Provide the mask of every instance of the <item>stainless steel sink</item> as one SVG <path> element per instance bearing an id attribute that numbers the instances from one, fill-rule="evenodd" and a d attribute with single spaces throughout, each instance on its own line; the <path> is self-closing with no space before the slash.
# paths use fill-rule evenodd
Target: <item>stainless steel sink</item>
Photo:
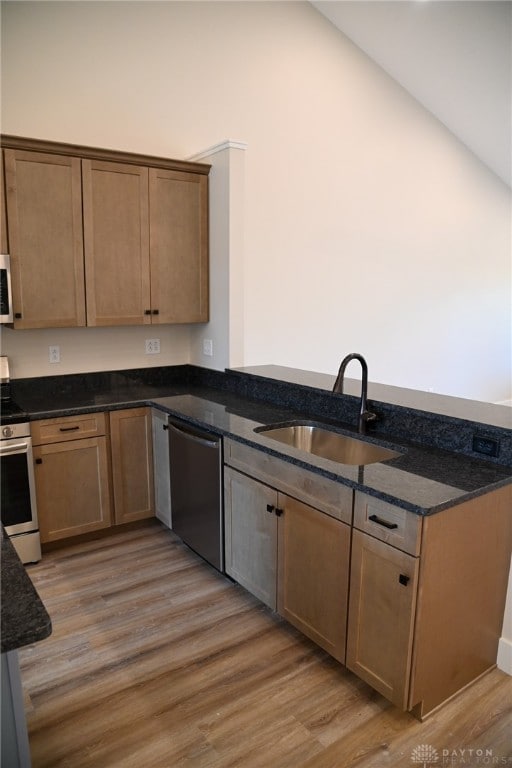
<path id="1" fill-rule="evenodd" d="M 319 425 L 309 422 L 296 422 L 288 425 L 272 425 L 256 428 L 255 431 L 264 436 L 300 450 L 340 463 L 354 465 L 364 465 L 399 457 L 401 454 L 393 450 L 362 440 L 341 434 Z"/>

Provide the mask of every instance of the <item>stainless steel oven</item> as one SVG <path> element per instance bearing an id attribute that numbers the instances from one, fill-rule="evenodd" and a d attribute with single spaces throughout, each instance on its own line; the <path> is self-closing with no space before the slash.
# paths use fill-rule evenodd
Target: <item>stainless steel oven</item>
<path id="1" fill-rule="evenodd" d="M 1 520 L 6 532 L 23 563 L 35 562 L 41 559 L 41 550 L 37 514 L 33 461 L 32 442 L 30 435 L 30 426 L 28 422 L 4 424 L 1 427 L 0 455 L 1 471 Z"/>
<path id="2" fill-rule="evenodd" d="M 14 547 L 23 563 L 35 562 L 41 559 L 41 550 L 36 501 L 32 443 L 27 413 L 11 398 L 11 389 L 8 357 L 0 356 L 0 432 L 1 522 Z"/>

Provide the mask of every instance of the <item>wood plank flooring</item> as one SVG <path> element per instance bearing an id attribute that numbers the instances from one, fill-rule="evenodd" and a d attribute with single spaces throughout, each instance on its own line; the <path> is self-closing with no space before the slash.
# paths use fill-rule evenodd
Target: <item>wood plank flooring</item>
<path id="1" fill-rule="evenodd" d="M 77 544 L 49 553 L 28 571 L 53 620 L 52 637 L 19 651 L 33 767 L 160 768 L 372 768 L 434 765 L 467 766 L 512 764 L 512 678 L 495 669 L 423 723 L 397 709 L 255 599 L 195 556 L 169 531 L 156 523 L 93 542 Z M 430 763 L 418 759 L 421 744 L 430 748 Z"/>

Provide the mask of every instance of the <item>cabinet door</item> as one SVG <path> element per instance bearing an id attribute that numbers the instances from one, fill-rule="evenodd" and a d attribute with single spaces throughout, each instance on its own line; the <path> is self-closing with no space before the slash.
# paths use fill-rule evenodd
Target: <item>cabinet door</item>
<path id="1" fill-rule="evenodd" d="M 354 529 L 353 533 L 350 596 L 347 647 L 347 667 L 400 708 L 406 709 L 409 686 L 414 619 L 417 588 L 418 559 Z"/>
<path id="2" fill-rule="evenodd" d="M 278 519 L 274 513 L 277 501 L 276 491 L 227 467 L 224 474 L 225 490 L 225 555 L 226 573 L 272 609 L 276 609 L 277 541 L 277 523 Z"/>
<path id="3" fill-rule="evenodd" d="M 36 494 L 38 517 L 42 542 L 48 542 L 108 527 L 111 525 L 111 501 L 109 481 L 108 442 L 107 437 L 98 437 L 34 447 Z"/>
<path id="4" fill-rule="evenodd" d="M 112 462 L 112 470 L 115 523 L 120 524 L 154 516 L 154 493 L 151 412 L 149 408 L 134 408 L 110 412 L 110 423 Z"/>
<path id="5" fill-rule="evenodd" d="M 278 611 L 286 619 L 342 663 L 345 663 L 345 650 L 350 544 L 350 526 L 294 499 L 279 494 L 278 507 L 284 511 L 279 518 L 278 555 Z"/>
<path id="6" fill-rule="evenodd" d="M 152 323 L 188 323 L 208 321 L 208 180 L 205 175 L 157 169 L 149 169 L 150 199 L 150 240 Z"/>
<path id="7" fill-rule="evenodd" d="M 85 305 L 83 259 L 81 176 L 79 158 L 5 149 L 4 154 L 5 164 L 7 209 L 11 260 L 14 324 L 15 328 L 73 327 L 85 325 Z"/>
<path id="8" fill-rule="evenodd" d="M 87 292 L 87 324 L 93 326 L 142 324 L 151 322 L 149 259 L 148 201 L 148 171 L 145 167 L 100 161 L 82 160 L 84 211 L 85 268 Z"/>
<path id="9" fill-rule="evenodd" d="M 7 254 L 8 250 L 7 223 L 6 214 L 5 187 L 5 179 L 4 168 L 3 153 L 0 149 L 0 253 Z"/>
<path id="10" fill-rule="evenodd" d="M 171 508 L 170 477 L 169 442 L 169 436 L 167 424 L 168 419 L 167 414 L 153 408 L 152 414 L 153 452 L 155 503 L 155 516 L 168 527 L 172 529 Z"/>

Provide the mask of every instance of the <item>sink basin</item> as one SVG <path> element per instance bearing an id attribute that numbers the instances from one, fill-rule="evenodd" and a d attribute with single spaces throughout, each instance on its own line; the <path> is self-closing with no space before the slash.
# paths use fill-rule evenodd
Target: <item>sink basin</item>
<path id="1" fill-rule="evenodd" d="M 309 422 L 295 422 L 289 425 L 273 425 L 255 428 L 255 432 L 284 444 L 315 455 L 344 464 L 357 465 L 364 465 L 399 457 L 400 453 L 378 445 L 359 439 L 341 434 L 319 425 Z"/>

